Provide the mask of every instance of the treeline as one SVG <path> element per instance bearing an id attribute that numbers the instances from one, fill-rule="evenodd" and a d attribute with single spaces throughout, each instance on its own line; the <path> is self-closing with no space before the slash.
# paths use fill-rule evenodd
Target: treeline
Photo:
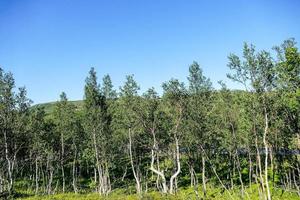
<path id="1" fill-rule="evenodd" d="M 229 89 L 220 81 L 221 89 L 214 89 L 210 80 L 204 76 L 199 65 L 195 61 L 189 68 L 188 85 L 174 78 L 162 84 L 163 93 L 160 97 L 153 88 L 139 96 L 139 86 L 132 75 L 127 76 L 124 84 L 118 91 L 114 90 L 110 77 L 107 74 L 99 85 L 94 67 L 90 70 L 84 86 L 84 106 L 80 111 L 69 102 L 65 93 L 61 94 L 53 113 L 46 115 L 44 108 L 40 106 L 31 107 L 32 102 L 27 97 L 25 88 L 16 89 L 12 73 L 0 71 L 0 191 L 12 193 L 17 190 L 29 190 L 39 194 L 51 194 L 63 192 L 97 192 L 103 196 L 115 189 L 123 189 L 141 194 L 155 189 L 163 193 L 175 194 L 180 187 L 193 187 L 197 197 L 205 198 L 208 184 L 220 187 L 230 195 L 230 189 L 239 188 L 241 197 L 247 197 L 246 187 L 258 191 L 261 198 L 271 200 L 272 188 L 276 187 L 300 193 L 300 82 L 300 54 L 293 39 L 288 39 L 281 45 L 274 48 L 275 58 L 268 51 L 256 51 L 253 45 L 245 44 L 242 57 L 230 53 L 228 67 L 232 70 L 228 77 L 242 85 L 245 90 L 235 91 Z"/>

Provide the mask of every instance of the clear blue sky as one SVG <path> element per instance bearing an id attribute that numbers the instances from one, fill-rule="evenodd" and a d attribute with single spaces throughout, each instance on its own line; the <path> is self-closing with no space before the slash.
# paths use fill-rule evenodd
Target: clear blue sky
<path id="1" fill-rule="evenodd" d="M 300 42 L 300 0 L 294 0 L 228 0 L 194 0 L 109 0 L 105 1 L 75 0 L 0 0 L 0 66 L 6 70 L 14 73 L 17 86 L 27 86 L 29 97 L 36 103 L 58 100 L 60 92 L 65 91 L 71 100 L 83 99 L 84 80 L 91 66 L 95 67 L 100 78 L 107 73 L 111 75 L 114 85 L 118 88 L 124 81 L 126 74 L 134 74 L 143 91 L 152 86 L 161 91 L 160 87 L 162 82 L 174 77 L 185 81 L 188 74 L 188 65 L 194 60 L 199 62 L 207 76 L 211 78 L 215 86 L 218 80 L 226 80 L 227 66 L 227 55 L 231 52 L 239 54 L 244 41 L 253 43 L 260 49 L 269 49 L 274 45 L 279 44 L 285 39 L 293 37 Z M 228 85 L 233 88 L 238 86 L 227 80 Z"/>

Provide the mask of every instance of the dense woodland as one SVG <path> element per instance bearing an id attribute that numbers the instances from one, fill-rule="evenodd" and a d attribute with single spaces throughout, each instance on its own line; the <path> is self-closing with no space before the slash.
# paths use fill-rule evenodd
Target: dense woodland
<path id="1" fill-rule="evenodd" d="M 87 76 L 84 88 L 84 100 L 80 108 L 68 100 L 66 93 L 62 93 L 52 112 L 46 112 L 43 105 L 32 106 L 32 102 L 27 96 L 25 87 L 16 89 L 13 75 L 0 69 L 0 194 L 28 190 L 37 195 L 42 195 L 72 192 L 76 193 L 89 192 L 96 192 L 100 195 L 107 195 L 116 189 L 123 189 L 129 193 L 136 193 L 141 196 L 149 191 L 157 191 L 168 194 L 176 194 L 180 189 L 190 187 L 195 191 L 195 198 L 206 198 L 208 185 L 217 187 L 230 196 L 233 189 L 237 189 L 241 198 L 247 198 L 249 190 L 256 190 L 261 199 L 271 200 L 273 188 L 300 194 L 300 53 L 293 38 L 269 51 L 257 51 L 254 46 L 245 43 L 241 56 L 233 54 L 228 55 L 229 79 L 240 84 L 243 90 L 230 90 L 223 82 L 219 82 L 221 89 L 214 89 L 209 78 L 205 77 L 197 62 L 193 62 L 187 70 L 187 80 L 172 79 L 162 84 L 163 94 L 159 95 L 152 87 L 142 95 L 139 86 L 132 75 L 127 76 L 123 86 L 115 90 L 109 75 L 105 75 L 101 82 L 97 78 L 96 71 L 92 67 Z"/>

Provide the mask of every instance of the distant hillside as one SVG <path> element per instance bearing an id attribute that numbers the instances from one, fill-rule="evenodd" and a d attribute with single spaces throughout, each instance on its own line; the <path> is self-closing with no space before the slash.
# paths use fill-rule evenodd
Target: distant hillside
<path id="1" fill-rule="evenodd" d="M 55 106 L 57 102 L 50 102 L 48 103 L 37 104 L 33 106 L 32 105 L 32 109 L 39 107 L 44 107 L 45 109 L 46 114 L 50 114 L 54 112 Z M 72 103 L 74 106 L 75 104 L 76 110 L 82 110 L 83 108 L 83 100 L 79 100 L 75 101 L 70 101 L 68 102 Z"/>
<path id="2" fill-rule="evenodd" d="M 54 110 L 55 106 L 57 102 L 47 102 L 49 103 L 45 103 L 37 104 L 33 106 L 32 105 L 32 109 L 36 108 L 37 107 L 44 107 L 45 109 L 46 114 L 49 115 L 47 114 L 52 114 Z M 82 110 L 84 105 L 82 104 L 84 103 L 83 100 L 78 100 L 76 101 L 68 101 L 71 103 L 76 106 L 76 111 L 78 111 Z M 244 90 L 235 89 L 234 90 L 230 90 L 230 92 L 236 95 L 240 95 L 244 93 L 244 94 L 248 92 L 242 91 Z M 220 90 L 215 90 L 215 93 L 219 93 Z"/>

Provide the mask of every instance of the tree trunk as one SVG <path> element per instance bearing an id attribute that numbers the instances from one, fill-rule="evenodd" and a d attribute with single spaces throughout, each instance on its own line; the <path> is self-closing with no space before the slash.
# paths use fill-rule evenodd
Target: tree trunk
<path id="1" fill-rule="evenodd" d="M 156 169 L 154 168 L 155 156 L 154 150 L 156 149 L 157 150 L 158 148 L 155 135 L 154 129 L 151 130 L 151 131 L 153 138 L 153 147 L 151 151 L 151 163 L 150 170 L 152 171 L 158 175 L 158 179 L 160 177 L 162 178 L 163 192 L 163 193 L 167 193 L 168 191 L 168 189 L 165 176 L 163 172 L 158 169 L 160 168 Z M 158 155 L 157 157 L 158 167 L 159 167 Z"/>
<path id="2" fill-rule="evenodd" d="M 176 121 L 176 124 L 174 128 L 175 132 L 174 130 L 175 149 L 175 162 L 177 166 L 177 169 L 173 175 L 171 176 L 170 181 L 170 187 L 169 185 L 170 190 L 169 192 L 170 194 L 174 194 L 174 179 L 176 182 L 175 187 L 176 189 L 177 181 L 177 177 L 181 171 L 180 155 L 179 146 L 178 136 L 177 135 L 179 126 L 181 122 L 182 118 L 182 115 L 183 109 L 180 105 L 178 112 L 179 110 L 179 115 Z"/>
<path id="3" fill-rule="evenodd" d="M 62 181 L 62 191 L 64 194 L 65 190 L 65 179 L 64 164 L 64 136 L 62 131 L 61 136 L 61 165 Z"/>
<path id="4" fill-rule="evenodd" d="M 272 182 L 274 188 L 275 186 L 275 169 L 274 164 L 273 151 L 273 147 L 271 147 L 269 148 L 270 152 L 270 161 L 272 176 Z"/>
<path id="5" fill-rule="evenodd" d="M 267 200 L 271 200 L 271 195 L 269 187 L 268 178 L 268 145 L 267 141 L 268 125 L 268 115 L 265 107 L 265 127 L 263 137 L 263 141 L 265 149 L 265 180 L 267 196 Z"/>
<path id="6" fill-rule="evenodd" d="M 254 176 L 256 185 L 259 185 L 258 189 L 259 197 L 260 200 L 262 199 L 266 199 L 263 197 L 265 197 L 262 190 L 261 183 L 258 179 L 259 179 L 258 177 L 259 171 L 257 161 L 258 163 L 257 155 L 256 158 L 255 172 Z"/>
<path id="7" fill-rule="evenodd" d="M 238 154 L 237 149 L 236 152 L 236 159 L 237 163 L 236 161 L 237 165 L 237 168 L 239 176 L 239 180 L 241 185 L 242 198 L 244 198 L 244 191 L 245 193 L 244 188 L 244 184 L 242 178 L 241 169 L 242 171 L 241 167 Z"/>
<path id="8" fill-rule="evenodd" d="M 176 155 L 176 159 L 177 169 L 175 173 L 171 176 L 170 181 L 170 194 L 174 194 L 174 181 L 181 171 L 180 158 L 179 145 L 177 136 L 175 135 Z"/>
<path id="9" fill-rule="evenodd" d="M 74 157 L 73 161 L 72 172 L 72 184 L 74 192 L 75 193 L 79 192 L 78 191 L 77 186 L 76 169 L 77 153 L 77 149 L 75 145 L 74 144 L 75 148 Z"/>
<path id="10" fill-rule="evenodd" d="M 262 173 L 261 159 L 260 155 L 260 151 L 258 147 L 258 140 L 256 132 L 255 135 L 255 143 L 257 155 L 257 162 L 259 177 L 260 186 L 265 199 L 266 199 L 265 191 L 264 180 Z"/>
<path id="11" fill-rule="evenodd" d="M 52 189 L 53 175 L 53 167 L 51 163 L 51 162 L 50 160 L 49 173 L 49 178 L 47 190 L 48 195 L 51 195 L 52 193 Z"/>
<path id="12" fill-rule="evenodd" d="M 131 135 L 131 131 L 130 127 L 128 132 L 129 140 L 129 151 L 130 161 L 134 177 L 136 181 L 136 186 L 137 194 L 140 195 L 141 195 L 141 185 L 140 181 L 139 176 L 136 171 L 134 165 L 132 151 L 132 140 Z"/>
<path id="13" fill-rule="evenodd" d="M 4 137 L 5 153 L 5 157 L 7 162 L 7 166 L 8 180 L 9 178 L 8 183 L 8 192 L 11 193 L 12 191 L 13 183 L 12 166 L 12 162 L 9 157 L 8 143 L 7 138 L 7 134 L 5 129 L 4 131 Z"/>
<path id="14" fill-rule="evenodd" d="M 63 164 L 61 168 L 62 172 L 62 191 L 64 194 L 65 190 L 65 177 L 64 168 Z"/>
<path id="15" fill-rule="evenodd" d="M 193 188 L 194 187 L 196 183 L 194 169 L 192 165 L 189 166 L 190 176 L 190 187 Z"/>
<path id="16" fill-rule="evenodd" d="M 37 196 L 39 189 L 39 181 L 38 166 L 38 160 L 36 157 L 35 162 L 35 193 Z"/>
<path id="17" fill-rule="evenodd" d="M 97 173 L 98 173 L 96 168 L 94 166 L 94 179 L 95 185 L 98 181 L 97 180 Z"/>
<path id="18" fill-rule="evenodd" d="M 296 176 L 295 178 L 296 174 L 295 176 L 295 170 L 293 169 L 292 173 L 293 177 L 293 181 L 296 189 L 297 191 L 298 196 L 300 196 L 300 189 L 296 180 Z"/>
<path id="19" fill-rule="evenodd" d="M 203 151 L 202 153 L 202 185 L 203 195 L 205 199 L 206 197 L 207 192 L 206 181 L 206 177 L 205 175 L 206 171 L 205 156 Z"/>
<path id="20" fill-rule="evenodd" d="M 108 164 L 109 163 L 105 162 L 105 175 L 104 173 L 105 177 L 105 194 L 106 194 L 110 193 L 111 189 L 111 185 L 109 171 Z"/>
<path id="21" fill-rule="evenodd" d="M 3 184 L 2 171 L 0 171 L 0 193 L 4 192 L 3 191 Z"/>
<path id="22" fill-rule="evenodd" d="M 155 154 L 154 156 L 154 151 L 152 148 L 152 152 L 151 165 L 150 170 L 152 171 L 162 178 L 163 192 L 163 193 L 167 193 L 168 191 L 168 189 L 165 176 L 163 172 L 160 171 L 155 169 L 154 166 L 154 162 Z"/>
<path id="23" fill-rule="evenodd" d="M 102 175 L 100 164 L 99 158 L 99 154 L 97 144 L 96 134 L 96 130 L 94 128 L 93 133 L 93 139 L 94 147 L 96 162 L 96 169 L 98 173 L 98 186 L 97 190 L 100 195 L 102 194 L 101 187 L 101 173 Z M 95 182 L 97 182 L 97 180 L 96 176 L 97 176 L 95 172 Z"/>
<path id="24" fill-rule="evenodd" d="M 251 155 L 251 151 L 250 146 L 248 150 L 249 165 L 249 185 L 250 191 L 252 188 L 252 162 Z"/>

